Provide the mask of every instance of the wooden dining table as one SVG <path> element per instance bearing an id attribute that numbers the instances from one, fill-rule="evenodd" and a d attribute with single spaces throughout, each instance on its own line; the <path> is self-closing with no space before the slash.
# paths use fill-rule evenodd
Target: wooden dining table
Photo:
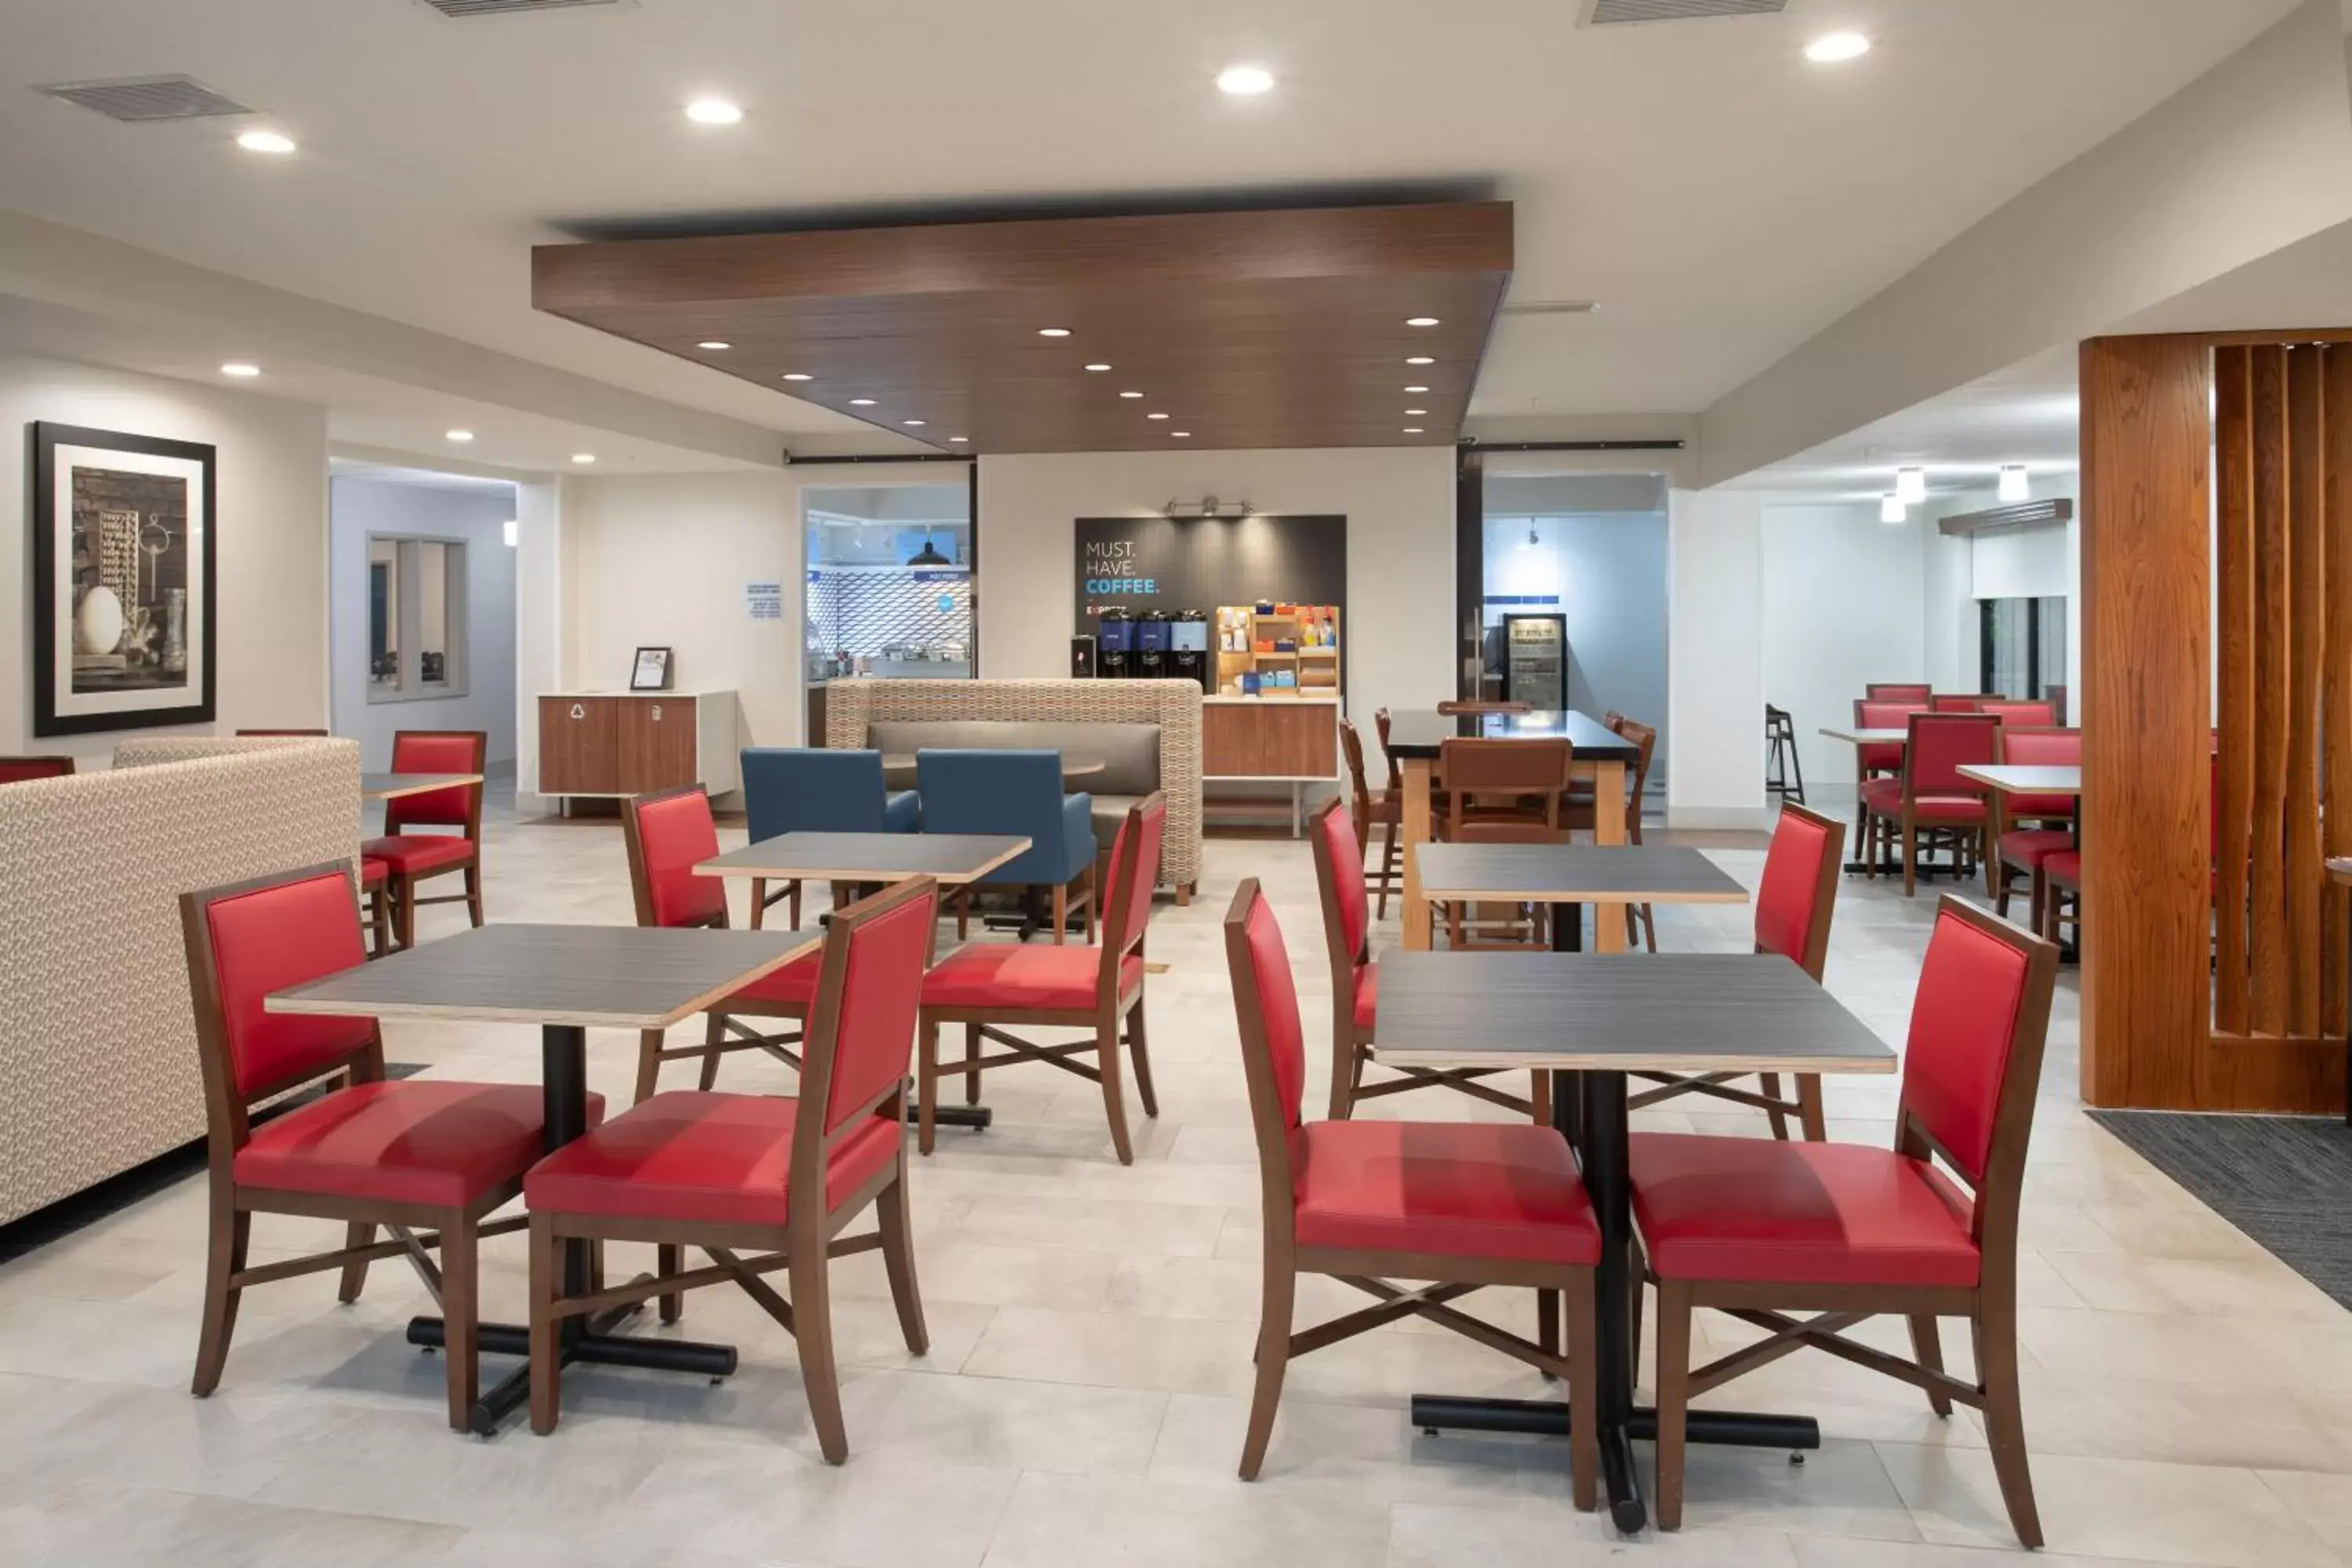
<path id="1" fill-rule="evenodd" d="M 1593 843 L 1605 846 L 1624 845 L 1629 838 L 1626 814 L 1626 771 L 1639 761 L 1639 747 L 1588 714 L 1574 710 L 1449 715 L 1431 710 L 1391 713 L 1384 747 L 1398 773 L 1402 797 L 1400 830 L 1404 872 L 1403 944 L 1410 951 L 1427 951 L 1432 945 L 1433 930 L 1430 900 L 1422 890 L 1415 847 L 1433 840 L 1433 784 L 1444 742 L 1454 737 L 1538 741 L 1565 739 L 1572 745 L 1570 776 L 1591 783 L 1594 798 Z M 1620 922 L 1598 921 L 1597 946 L 1603 952 L 1622 951 L 1627 939 Z"/>

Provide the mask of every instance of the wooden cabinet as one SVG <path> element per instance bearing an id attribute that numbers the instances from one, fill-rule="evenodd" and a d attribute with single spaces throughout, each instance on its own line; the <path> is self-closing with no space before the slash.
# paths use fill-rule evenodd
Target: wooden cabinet
<path id="1" fill-rule="evenodd" d="M 625 796 L 700 783 L 713 796 L 734 791 L 740 782 L 733 691 L 647 693 L 551 693 L 540 696 L 540 741 L 536 793 L 551 796 Z"/>
<path id="2" fill-rule="evenodd" d="M 1337 706 L 1334 702 L 1291 698 L 1204 702 L 1202 716 L 1203 776 L 1212 779 L 1328 779 L 1336 775 L 1338 752 Z"/>

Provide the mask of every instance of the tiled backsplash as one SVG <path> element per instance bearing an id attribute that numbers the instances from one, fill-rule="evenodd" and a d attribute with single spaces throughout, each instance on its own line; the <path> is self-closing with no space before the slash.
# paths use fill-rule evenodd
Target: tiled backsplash
<path id="1" fill-rule="evenodd" d="M 812 652 L 831 653 L 845 649 L 858 657 L 879 658 L 886 647 L 960 645 L 968 648 L 971 638 L 971 584 L 969 569 L 815 567 L 808 571 L 806 587 L 807 644 Z"/>

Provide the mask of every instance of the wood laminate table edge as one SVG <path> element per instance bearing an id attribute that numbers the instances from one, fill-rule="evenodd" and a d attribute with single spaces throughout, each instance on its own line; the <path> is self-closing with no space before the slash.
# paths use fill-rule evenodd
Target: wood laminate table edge
<path id="1" fill-rule="evenodd" d="M 1507 1070 L 1705 1073 L 1782 1073 L 1893 1075 L 1900 1065 L 1891 1048 L 1885 1058 L 1781 1055 L 1746 1057 L 1727 1053 L 1680 1055 L 1673 1052 L 1599 1054 L 1538 1050 L 1513 1051 L 1381 1047 L 1375 1041 L 1371 1047 L 1375 1058 L 1392 1066 Z"/>
<path id="2" fill-rule="evenodd" d="M 2082 787 L 2079 766 L 2069 770 L 2063 764 L 1963 764 L 1955 769 L 1960 776 L 2003 793 L 2081 795 Z M 2073 786 L 2042 781 L 2028 783 L 2010 782 L 1994 775 L 2010 770 L 2031 770 L 2038 772 L 2074 772 L 2077 776 Z"/>
<path id="3" fill-rule="evenodd" d="M 1017 847 L 1005 851 L 974 869 L 950 871 L 840 868 L 782 867 L 756 867 L 741 864 L 724 864 L 727 854 L 698 864 L 692 868 L 697 875 L 724 878 L 733 877 L 775 880 L 833 881 L 850 883 L 892 883 L 919 876 L 929 876 L 943 886 L 961 886 L 978 881 L 1033 848 L 1034 841 L 1020 836 L 1004 836 L 1017 841 Z M 727 855 L 740 855 L 758 846 L 752 845 Z"/>
<path id="4" fill-rule="evenodd" d="M 1874 744 L 1907 744 L 1909 731 L 1885 729 L 1822 727 L 1818 731 L 1822 736 L 1858 745 Z"/>
<path id="5" fill-rule="evenodd" d="M 362 774 L 361 793 L 362 799 L 385 800 L 403 798 L 444 788 L 465 787 L 485 784 L 484 774 L 465 773 L 405 774 L 395 773 L 382 774 Z M 370 789 L 365 781 L 370 777 L 406 778 L 418 781 L 395 787 Z"/>

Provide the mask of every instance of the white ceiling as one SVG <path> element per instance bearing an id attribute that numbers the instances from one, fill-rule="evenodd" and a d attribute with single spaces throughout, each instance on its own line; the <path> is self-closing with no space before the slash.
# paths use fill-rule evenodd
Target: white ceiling
<path id="1" fill-rule="evenodd" d="M 1792 0 L 1786 15 L 1590 31 L 1570 0 L 1197 0 L 1154 5 L 1090 0 L 662 0 L 454 23 L 413 0 L 10 0 L 0 66 L 0 205 L 785 433 L 836 437 L 856 426 L 824 410 L 530 310 L 528 248 L 577 226 L 962 204 L 1151 199 L 1373 187 L 1499 195 L 1518 203 L 1517 300 L 1599 299 L 1600 314 L 1505 321 L 1473 411 L 1488 417 L 1696 410 L 1777 360 L 2012 195 L 2119 129 L 2286 13 L 2294 0 Z M 293 159 L 265 160 L 230 145 L 240 121 L 124 126 L 26 89 L 34 83 L 182 71 L 254 106 L 303 145 Z M 374 414 L 352 440 L 435 443 L 446 416 L 436 407 Z M 1832 26 L 1859 26 L 1878 43 L 1864 60 L 1831 68 L 1804 62 L 1801 43 Z M 1209 85 L 1218 67 L 1244 58 L 1270 65 L 1282 85 L 1263 100 L 1225 99 Z M 749 117 L 729 130 L 689 125 L 678 106 L 706 91 L 736 98 Z"/>

